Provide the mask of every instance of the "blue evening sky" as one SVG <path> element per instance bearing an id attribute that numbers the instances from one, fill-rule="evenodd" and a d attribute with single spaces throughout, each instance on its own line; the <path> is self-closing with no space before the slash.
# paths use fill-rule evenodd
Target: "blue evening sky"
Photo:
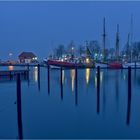
<path id="1" fill-rule="evenodd" d="M 17 58 L 18 54 L 23 51 L 31 51 L 38 55 L 40 59 L 45 57 L 52 52 L 53 48 L 60 44 L 68 44 L 73 39 L 76 45 L 83 44 L 85 40 L 98 40 L 102 45 L 102 31 L 103 17 L 106 17 L 107 43 L 107 47 L 114 47 L 115 43 L 116 24 L 119 23 L 120 25 L 120 44 L 122 48 L 127 41 L 127 35 L 130 30 L 130 22 L 131 14 L 133 14 L 134 20 L 133 32 L 134 36 L 134 41 L 140 41 L 140 2 L 125 2 L 118 1 L 114 2 L 108 1 L 101 2 L 93 1 L 70 1 L 41 1 L 43 2 L 35 1 L 26 1 L 22 2 L 20 1 L 2 2 L 1 0 L 0 5 L 0 59 L 8 59 L 8 53 L 11 52 L 13 53 L 13 58 Z"/>

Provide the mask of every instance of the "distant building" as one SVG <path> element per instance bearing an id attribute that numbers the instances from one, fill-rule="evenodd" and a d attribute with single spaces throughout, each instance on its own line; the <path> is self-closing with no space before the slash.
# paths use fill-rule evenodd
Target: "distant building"
<path id="1" fill-rule="evenodd" d="M 22 52 L 18 57 L 20 63 L 32 63 L 37 62 L 37 57 L 34 53 L 30 52 Z"/>

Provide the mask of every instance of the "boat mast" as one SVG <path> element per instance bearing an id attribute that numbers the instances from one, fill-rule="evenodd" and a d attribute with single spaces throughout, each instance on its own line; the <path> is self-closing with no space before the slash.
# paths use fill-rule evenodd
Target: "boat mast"
<path id="1" fill-rule="evenodd" d="M 119 59 L 119 40 L 120 42 L 119 37 L 119 24 L 117 24 L 117 28 L 116 37 L 116 56 L 117 62 Z"/>
<path id="2" fill-rule="evenodd" d="M 128 33 L 127 45 L 126 48 L 127 46 L 126 50 L 127 60 L 129 58 L 130 50 L 130 42 L 129 44 L 130 40 L 130 33 Z"/>
<path id="3" fill-rule="evenodd" d="M 130 46 L 131 46 L 130 48 L 131 52 L 130 50 L 131 54 L 130 59 L 132 63 L 132 59 L 133 47 L 133 14 L 131 14 L 131 19 L 130 32 L 130 40 L 131 38 Z"/>
<path id="4" fill-rule="evenodd" d="M 89 44 L 87 40 L 86 41 L 86 57 L 89 57 L 88 50 L 88 48 Z"/>
<path id="5" fill-rule="evenodd" d="M 106 59 L 105 49 L 106 41 L 106 36 L 105 23 L 105 18 L 104 16 L 103 23 L 103 36 L 102 34 L 103 38 L 103 61 L 107 60 Z"/>

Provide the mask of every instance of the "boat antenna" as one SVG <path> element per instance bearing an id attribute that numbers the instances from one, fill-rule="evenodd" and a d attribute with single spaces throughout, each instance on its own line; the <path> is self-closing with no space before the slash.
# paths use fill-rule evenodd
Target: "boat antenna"
<path id="1" fill-rule="evenodd" d="M 116 37 L 116 55 L 117 61 L 119 58 L 119 40 L 120 42 L 119 35 L 119 24 L 117 24 L 117 28 Z"/>
<path id="2" fill-rule="evenodd" d="M 106 35 L 105 22 L 105 16 L 103 19 L 103 36 L 102 34 L 103 38 L 103 59 L 105 62 L 106 58 L 105 53 L 106 41 Z"/>

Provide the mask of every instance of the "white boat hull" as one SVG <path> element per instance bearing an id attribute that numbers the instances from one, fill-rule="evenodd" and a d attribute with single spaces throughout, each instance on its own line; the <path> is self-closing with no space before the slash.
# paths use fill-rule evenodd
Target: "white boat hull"
<path id="1" fill-rule="evenodd" d="M 139 62 L 135 63 L 133 62 L 131 63 L 127 63 L 123 64 L 123 68 L 129 68 L 127 67 L 136 68 L 140 68 L 140 63 Z"/>

